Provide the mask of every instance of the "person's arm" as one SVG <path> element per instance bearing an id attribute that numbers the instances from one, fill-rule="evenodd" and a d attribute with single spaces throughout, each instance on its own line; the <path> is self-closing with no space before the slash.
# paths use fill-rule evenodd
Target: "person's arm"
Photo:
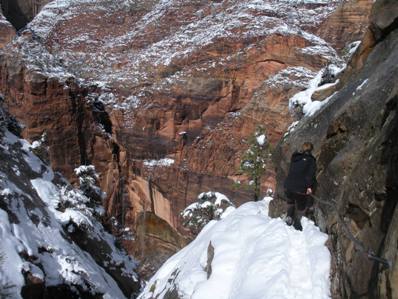
<path id="1" fill-rule="evenodd" d="M 313 158 L 311 158 L 309 164 L 310 162 L 309 168 L 308 166 L 307 172 L 305 178 L 307 190 L 307 194 L 312 194 L 314 186 L 315 186 L 316 182 L 316 168 L 317 170 L 316 164 L 316 160 Z"/>

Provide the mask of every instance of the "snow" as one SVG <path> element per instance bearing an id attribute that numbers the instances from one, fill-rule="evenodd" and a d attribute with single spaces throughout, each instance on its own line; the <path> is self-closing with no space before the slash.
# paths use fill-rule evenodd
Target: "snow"
<path id="1" fill-rule="evenodd" d="M 273 76 L 268 79 L 265 83 L 269 86 L 275 88 L 279 87 L 286 88 L 298 87 L 299 88 L 306 88 L 311 80 L 318 74 L 304 67 L 289 67 L 282 70 Z"/>
<path id="2" fill-rule="evenodd" d="M 362 90 L 364 86 L 368 83 L 368 79 L 366 79 L 355 89 L 358 91 Z"/>
<path id="3" fill-rule="evenodd" d="M 351 58 L 357 50 L 361 44 L 363 42 L 359 41 L 355 41 L 351 43 L 346 47 L 348 48 L 348 52 L 346 56 L 347 60 Z"/>
<path id="4" fill-rule="evenodd" d="M 80 287 L 94 294 L 104 294 L 104 298 L 125 298 L 117 284 L 109 274 L 85 251 L 67 237 L 67 232 L 72 232 L 71 225 L 82 226 L 89 239 L 98 240 L 101 250 L 108 248 L 109 253 L 104 261 L 112 265 L 120 266 L 124 276 L 136 279 L 135 268 L 137 263 L 115 246 L 115 240 L 110 234 L 106 232 L 102 225 L 94 216 L 94 210 L 85 205 L 89 200 L 78 190 L 69 185 L 58 186 L 52 181 L 54 177 L 53 171 L 31 152 L 31 146 L 27 141 L 20 139 L 8 131 L 0 129 L 1 144 L 0 151 L 1 157 L 7 157 L 6 163 L 0 163 L 0 190 L 2 205 L 0 212 L 0 238 L 2 245 L 0 253 L 5 257 L 0 269 L 0 283 L 14 285 L 13 292 L 16 298 L 21 298 L 20 291 L 25 282 L 22 272 L 30 272 L 32 276 L 43 280 L 47 286 L 66 284 Z M 12 172 L 16 167 L 21 172 L 17 178 L 7 175 Z"/>
<path id="5" fill-rule="evenodd" d="M 187 11 L 185 0 L 173 0 L 149 2 L 135 22 L 127 21 L 131 17 L 126 12 L 134 10 L 138 4 L 134 1 L 116 0 L 55 0 L 46 5 L 30 24 L 28 30 L 33 37 L 28 43 L 26 35 L 19 37 L 18 43 L 29 68 L 57 78 L 66 78 L 74 77 L 86 84 L 95 84 L 108 94 L 100 100 L 116 109 L 124 110 L 135 109 L 145 104 L 142 95 L 158 91 L 166 92 L 176 82 L 186 80 L 189 70 L 181 69 L 163 78 L 159 76 L 158 71 L 172 65 L 177 61 L 188 61 L 199 52 L 210 46 L 242 40 L 253 41 L 246 46 L 244 42 L 235 53 L 223 53 L 219 56 L 200 63 L 195 70 L 207 73 L 209 69 L 225 67 L 228 62 L 239 59 L 247 53 L 250 47 L 257 47 L 268 36 L 274 34 L 285 35 L 296 35 L 306 40 L 307 47 L 301 50 L 306 55 L 317 55 L 329 60 L 337 60 L 337 54 L 325 41 L 311 33 L 338 5 L 339 0 L 271 0 L 267 1 L 253 0 L 243 1 L 233 0 L 216 3 L 212 1 L 198 2 L 196 11 Z M 115 26 L 115 30 L 101 30 L 101 26 L 92 26 L 73 28 L 65 28 L 65 24 L 70 24 L 79 19 L 98 15 L 112 25 L 116 15 L 126 18 L 125 26 Z M 127 96 L 119 96 L 107 88 L 110 86 L 119 86 L 126 90 L 131 90 L 132 94 Z M 179 22 L 170 27 L 167 20 L 177 12 L 181 14 Z M 154 40 L 142 45 L 142 37 L 155 30 Z M 48 40 L 50 51 L 43 46 Z M 191 63 L 196 63 L 194 58 Z"/>
<path id="6" fill-rule="evenodd" d="M 232 202 L 223 194 L 219 192 L 214 192 L 208 191 L 210 192 L 205 192 L 201 193 L 198 197 L 200 199 L 206 198 L 210 198 L 215 197 L 215 199 L 214 204 L 218 206 L 222 204 L 224 200 L 227 203 L 232 205 Z"/>
<path id="7" fill-rule="evenodd" d="M 286 132 L 284 135 L 284 138 L 288 136 L 289 134 L 293 132 L 299 123 L 299 121 L 293 121 L 295 122 L 291 123 Z"/>
<path id="8" fill-rule="evenodd" d="M 174 164 L 176 160 L 168 158 L 162 158 L 164 159 L 156 160 L 145 160 L 144 163 L 145 166 L 150 168 L 155 167 L 168 167 Z"/>
<path id="9" fill-rule="evenodd" d="M 256 137 L 257 143 L 261 146 L 263 146 L 265 144 L 266 140 L 266 136 L 263 134 L 261 135 Z"/>
<path id="10" fill-rule="evenodd" d="M 289 101 L 289 108 L 292 109 L 298 106 L 302 107 L 302 111 L 304 116 L 308 117 L 313 115 L 322 107 L 328 102 L 329 98 L 322 101 L 312 101 L 311 97 L 314 92 L 323 89 L 327 87 L 323 86 L 317 87 L 321 81 L 324 70 L 323 68 L 322 70 L 318 72 L 316 76 L 310 81 L 308 87 L 304 90 L 294 95 Z M 330 87 L 331 85 L 327 86 Z M 336 84 L 338 83 L 333 83 Z"/>
<path id="11" fill-rule="evenodd" d="M 183 210 L 180 214 L 182 217 L 183 222 L 183 226 L 188 229 L 195 234 L 199 233 L 202 228 L 213 219 L 222 219 L 234 210 L 235 210 L 235 206 L 233 204 L 224 194 L 217 192 L 210 191 L 208 192 L 204 192 L 199 195 L 197 201 L 191 204 Z"/>
<path id="12" fill-rule="evenodd" d="M 139 299 L 164 298 L 167 291 L 176 288 L 180 298 L 205 299 L 211 298 L 224 299 L 267 299 L 271 298 L 286 299 L 296 298 L 305 299 L 330 299 L 330 283 L 329 279 L 330 263 L 330 254 L 325 244 L 328 236 L 322 232 L 307 218 L 302 219 L 303 229 L 302 233 L 286 225 L 281 218 L 273 219 L 268 216 L 268 204 L 272 198 L 266 198 L 260 202 L 249 202 L 232 211 L 221 220 L 208 223 L 194 241 L 169 259 L 149 281 Z M 208 279 L 206 269 L 208 258 L 207 254 L 210 241 L 214 249 L 214 257 L 211 263 L 212 271 Z"/>
<path id="13" fill-rule="evenodd" d="M 88 175 L 92 174 L 95 178 L 98 178 L 98 174 L 96 173 L 95 166 L 93 165 L 80 165 L 80 166 L 74 169 L 74 171 L 77 176 Z"/>

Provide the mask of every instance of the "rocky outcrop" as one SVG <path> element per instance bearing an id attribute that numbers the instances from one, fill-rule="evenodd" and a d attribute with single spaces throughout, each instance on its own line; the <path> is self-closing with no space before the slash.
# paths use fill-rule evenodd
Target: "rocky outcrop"
<path id="1" fill-rule="evenodd" d="M 296 130 L 291 133 L 279 145 L 276 156 L 278 170 L 277 176 L 279 197 L 283 198 L 282 182 L 285 176 L 290 155 L 294 149 L 307 140 L 315 143 L 315 153 L 318 160 L 318 185 L 317 196 L 322 200 L 336 203 L 334 207 L 318 202 L 315 218 L 320 227 L 330 235 L 330 249 L 333 254 L 332 269 L 332 285 L 334 298 L 395 298 L 397 294 L 393 286 L 397 283 L 397 228 L 396 224 L 397 206 L 397 133 L 398 127 L 397 106 L 398 92 L 397 88 L 398 74 L 397 62 L 398 40 L 397 14 L 390 16 L 398 8 L 395 2 L 380 0 L 375 3 L 372 13 L 370 29 L 366 36 L 373 35 L 373 43 L 364 42 L 369 48 L 362 47 L 351 62 L 350 77 L 328 105 L 313 117 L 302 120 Z M 367 258 L 367 253 L 345 233 L 345 227 L 339 219 L 338 214 L 342 217 L 355 237 L 368 249 L 372 250 L 378 256 L 388 259 L 391 267 L 387 269 L 381 263 Z M 283 212 L 283 202 L 279 199 L 273 203 L 272 213 L 275 217 Z M 355 66 L 355 62 L 360 62 L 361 66 Z"/>
<path id="2" fill-rule="evenodd" d="M 7 44 L 14 38 L 15 34 L 15 30 L 12 26 L 6 19 L 1 12 L 1 9 L 0 12 L 0 49 L 4 47 Z"/>

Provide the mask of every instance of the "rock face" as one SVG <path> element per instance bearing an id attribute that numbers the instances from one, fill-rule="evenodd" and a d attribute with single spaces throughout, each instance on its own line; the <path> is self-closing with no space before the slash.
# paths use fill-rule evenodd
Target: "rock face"
<path id="1" fill-rule="evenodd" d="M 376 1 L 372 11 L 370 28 L 362 45 L 348 67 L 349 77 L 343 75 L 345 84 L 333 98 L 331 103 L 313 117 L 300 122 L 296 130 L 283 140 L 278 147 L 276 158 L 280 170 L 277 174 L 279 196 L 283 197 L 282 183 L 285 176 L 290 155 L 295 148 L 303 142 L 308 140 L 314 143 L 316 156 L 318 160 L 318 197 L 331 203 L 336 202 L 334 207 L 319 203 L 316 215 L 316 221 L 330 236 L 330 248 L 333 254 L 333 298 L 394 298 L 398 297 L 397 290 L 393 286 L 397 284 L 397 192 L 398 188 L 397 171 L 397 133 L 398 127 L 397 106 L 398 92 L 397 88 L 398 72 L 397 62 L 398 40 L 397 12 L 398 4 L 394 1 Z M 343 224 L 338 219 L 338 214 L 342 216 L 355 237 L 378 256 L 388 259 L 392 266 L 386 270 L 383 265 L 368 258 L 347 235 Z M 272 213 L 276 216 L 283 212 L 283 202 L 279 200 L 273 203 Z"/>
<path id="2" fill-rule="evenodd" d="M 367 27 L 363 25 L 368 22 L 371 9 L 374 1 L 370 0 L 356 0 L 352 1 L 343 1 L 341 5 L 325 20 L 317 30 L 318 35 L 333 45 L 334 48 L 340 51 L 344 49 L 347 44 L 347 41 L 353 41 L 361 38 Z"/>
<path id="3" fill-rule="evenodd" d="M 334 49 L 316 34 L 318 26 L 329 27 L 325 23 L 340 1 L 321 1 L 313 3 L 269 0 L 265 2 L 251 1 L 145 1 L 65 1 L 57 0 L 48 4 L 21 35 L 0 57 L 0 91 L 5 95 L 8 108 L 26 125 L 22 135 L 30 140 L 37 140 L 46 132 L 51 165 L 74 182 L 73 169 L 82 164 L 94 164 L 100 175 L 101 188 L 108 194 L 105 204 L 110 221 L 117 220 L 114 230 L 121 231 L 127 227 L 134 231 L 156 222 L 174 232 L 173 240 L 177 240 L 174 249 L 160 227 L 157 233 L 140 233 L 141 237 L 171 250 L 166 255 L 184 243 L 180 233 L 179 213 L 203 191 L 220 191 L 238 204 L 251 199 L 251 192 L 231 189 L 236 180 L 248 180 L 238 174 L 240 155 L 248 146 L 246 140 L 259 124 L 265 125 L 271 143 L 277 143 L 294 118 L 289 111 L 289 97 L 304 89 L 321 68 L 330 63 L 340 64 L 344 63 Z M 264 188 L 274 185 L 274 173 L 271 169 L 263 183 Z M 135 241 L 124 245 L 131 249 L 144 241 Z M 346 38 L 359 39 L 360 30 L 353 33 Z M 140 216 L 147 212 L 152 213 L 150 217 Z M 366 22 L 361 17 L 357 23 Z M 153 215 L 163 220 L 154 220 Z"/>
<path id="4" fill-rule="evenodd" d="M 18 133 L 18 127 L 0 106 L 0 158 L 2 162 L 0 166 L 0 234 L 2 242 L 1 252 L 0 275 L 1 282 L 0 291 L 2 298 L 22 298 L 26 299 L 57 298 L 130 298 L 140 290 L 141 284 L 135 271 L 136 262 L 117 246 L 115 238 L 105 230 L 101 223 L 102 207 L 91 198 L 85 196 L 82 191 L 75 189 L 59 174 L 55 173 L 34 154 L 36 148 L 25 140 L 19 138 L 11 132 Z"/>
<path id="5" fill-rule="evenodd" d="M 15 34 L 15 30 L 12 26 L 3 15 L 0 9 L 0 49 L 4 47 L 7 44 L 14 38 Z"/>

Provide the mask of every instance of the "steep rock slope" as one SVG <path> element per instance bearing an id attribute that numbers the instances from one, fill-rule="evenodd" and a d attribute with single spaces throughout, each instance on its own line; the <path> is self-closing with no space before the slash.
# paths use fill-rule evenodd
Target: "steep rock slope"
<path id="1" fill-rule="evenodd" d="M 398 120 L 397 116 L 398 82 L 397 54 L 398 48 L 398 29 L 397 25 L 398 5 L 395 1 L 380 0 L 375 2 L 372 13 L 370 28 L 361 46 L 354 57 L 343 79 L 343 87 L 320 112 L 313 117 L 304 120 L 280 143 L 276 159 L 280 170 L 278 174 L 278 194 L 283 197 L 282 183 L 285 176 L 290 154 L 303 142 L 308 140 L 314 143 L 319 165 L 318 176 L 319 186 L 316 196 L 331 203 L 338 202 L 334 207 L 319 203 L 316 215 L 317 222 L 330 236 L 330 248 L 333 254 L 332 265 L 332 287 L 335 298 L 397 298 L 397 268 L 397 167 L 397 138 Z M 356 238 L 376 254 L 389 260 L 391 268 L 385 269 L 382 264 L 369 259 L 359 246 L 347 237 L 344 226 L 338 219 L 337 213 L 341 215 Z M 279 215 L 284 210 L 282 201 L 275 201 L 271 210 L 273 215 Z"/>
<path id="2" fill-rule="evenodd" d="M 322 67 L 330 63 L 341 65 L 343 61 L 329 44 L 316 35 L 319 26 L 323 24 L 338 5 L 339 1 L 222 1 L 72 1 L 57 0 L 48 4 L 14 43 L 6 48 L 0 55 L 0 89 L 6 96 L 8 108 L 26 125 L 22 135 L 30 140 L 40 139 L 45 132 L 50 150 L 49 158 L 54 169 L 62 172 L 70 181 L 75 181 L 73 169 L 82 164 L 94 164 L 100 175 L 101 187 L 107 193 L 106 207 L 109 217 L 115 217 L 118 223 L 116 231 L 129 227 L 136 231 L 140 230 L 145 241 L 127 242 L 126 246 L 132 251 L 143 252 L 142 246 L 151 240 L 166 251 L 161 254 L 146 247 L 147 255 L 155 257 L 167 255 L 181 247 L 186 241 L 174 229 L 180 229 L 178 213 L 202 191 L 218 190 L 239 204 L 251 198 L 250 192 L 232 190 L 234 181 L 247 179 L 237 176 L 240 155 L 247 147 L 246 138 L 258 124 L 265 124 L 270 142 L 276 143 L 293 119 L 289 111 L 288 99 L 297 92 L 305 88 Z M 271 170 L 263 186 L 274 184 Z M 349 37 L 357 39 L 362 33 L 359 29 Z M 161 222 L 162 229 L 145 230 Z M 360 24 L 367 22 L 365 15 L 357 20 Z M 365 1 L 353 1 L 354 5 L 362 5 Z M 338 26 L 337 21 L 323 27 Z M 146 211 L 152 213 L 150 217 L 146 217 Z M 169 234 L 162 234 L 166 227 Z"/>
<path id="3" fill-rule="evenodd" d="M 125 252 L 116 246 L 114 237 L 105 231 L 99 219 L 103 213 L 103 208 L 90 200 L 80 191 L 71 187 L 61 175 L 54 172 L 33 153 L 34 147 L 25 140 L 20 139 L 8 130 L 17 128 L 9 119 L 4 111 L 0 108 L 0 156 L 1 160 L 0 171 L 0 237 L 1 241 L 0 294 L 6 298 L 115 298 L 128 298 L 139 291 L 140 283 L 135 272 L 136 264 Z"/>

